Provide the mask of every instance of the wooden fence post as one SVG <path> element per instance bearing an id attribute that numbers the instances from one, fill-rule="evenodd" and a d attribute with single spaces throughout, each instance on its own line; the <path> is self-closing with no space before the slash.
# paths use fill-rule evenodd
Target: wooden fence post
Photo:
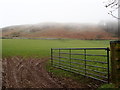
<path id="1" fill-rule="evenodd" d="M 118 87 L 120 87 L 120 41 L 112 41 L 110 42 L 111 56 L 111 79 L 112 83 L 113 83 Z"/>

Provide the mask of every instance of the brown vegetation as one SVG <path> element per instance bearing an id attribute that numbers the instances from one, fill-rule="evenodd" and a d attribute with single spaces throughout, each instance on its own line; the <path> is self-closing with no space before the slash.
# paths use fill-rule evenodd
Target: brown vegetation
<path id="1" fill-rule="evenodd" d="M 57 24 L 59 25 L 38 25 L 34 26 L 30 25 L 26 26 L 15 26 L 3 28 L 3 32 L 2 33 L 3 37 L 20 37 L 35 38 L 65 38 L 80 39 L 116 39 L 116 37 L 113 37 L 113 34 L 108 32 L 107 32 L 101 28 L 97 26 L 93 25 L 87 25 L 89 26 L 85 25 L 87 26 L 83 25 L 83 26 L 78 24 L 77 26 L 77 24 L 73 25 L 61 25 Z"/>

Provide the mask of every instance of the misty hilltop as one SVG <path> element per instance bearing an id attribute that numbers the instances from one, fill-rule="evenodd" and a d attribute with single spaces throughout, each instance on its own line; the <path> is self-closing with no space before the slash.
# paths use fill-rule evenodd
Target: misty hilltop
<path id="1" fill-rule="evenodd" d="M 64 24 L 62 23 L 39 23 L 41 24 L 36 24 L 20 25 L 10 26 L 2 28 L 2 37 L 5 38 L 17 38 L 15 37 L 20 38 L 20 37 L 29 38 L 64 38 L 81 39 L 114 39 L 116 38 L 114 33 L 112 31 L 112 33 L 107 30 L 106 29 L 105 27 L 98 25 L 83 24 L 69 23 Z"/>

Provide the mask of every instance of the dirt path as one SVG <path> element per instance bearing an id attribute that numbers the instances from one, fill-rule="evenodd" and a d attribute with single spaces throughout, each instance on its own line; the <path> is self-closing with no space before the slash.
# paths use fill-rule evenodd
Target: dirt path
<path id="1" fill-rule="evenodd" d="M 44 59 L 46 58 L 41 59 L 31 58 L 27 59 L 29 58 L 17 57 L 14 57 L 10 58 L 4 58 L 2 61 L 2 71 L 3 69 L 2 76 L 2 85 L 4 89 L 4 87 L 7 88 L 96 88 L 100 85 L 99 84 L 98 82 L 98 86 L 96 81 L 92 81 L 94 82 L 92 84 L 91 82 L 86 85 L 81 83 L 79 83 L 71 79 L 72 78 L 58 77 L 54 76 L 52 73 L 48 73 L 45 69 L 45 63 L 48 59 L 49 58 Z"/>
<path id="2" fill-rule="evenodd" d="M 28 60 L 28 59 L 21 58 L 15 57 L 11 58 L 7 58 L 3 59 L 3 72 L 4 70 L 3 77 L 3 86 L 5 86 L 7 88 L 62 88 L 62 86 L 61 86 L 54 81 L 48 74 L 45 70 L 44 67 L 44 62 L 48 59 L 32 59 L 32 58 Z"/>

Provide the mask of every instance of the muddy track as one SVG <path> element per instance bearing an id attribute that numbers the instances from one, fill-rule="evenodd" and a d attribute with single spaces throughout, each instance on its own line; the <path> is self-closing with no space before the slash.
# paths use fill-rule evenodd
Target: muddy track
<path id="1" fill-rule="evenodd" d="M 3 88 L 97 88 L 101 85 L 100 82 L 94 81 L 91 82 L 86 84 L 84 83 L 79 83 L 74 80 L 70 79 L 72 78 L 62 77 L 58 77 L 51 73 L 48 73 L 45 69 L 45 63 L 47 62 L 48 58 L 40 58 L 42 59 L 34 58 L 30 58 L 16 57 L 12 57 L 10 58 L 6 58 L 2 59 L 2 71 L 3 69 L 2 76 L 2 84 Z"/>
<path id="2" fill-rule="evenodd" d="M 12 58 L 4 58 L 3 61 L 3 86 L 7 88 L 62 88 L 62 86 L 56 83 L 48 74 L 44 68 L 44 63 L 45 63 L 47 59 L 34 59 L 36 58 L 32 59 L 32 58 L 29 59 L 14 57 Z"/>

